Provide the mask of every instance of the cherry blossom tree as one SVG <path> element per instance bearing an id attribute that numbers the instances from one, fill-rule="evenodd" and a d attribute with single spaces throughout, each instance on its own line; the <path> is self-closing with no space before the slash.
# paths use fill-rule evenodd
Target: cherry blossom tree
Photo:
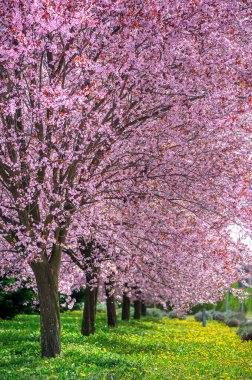
<path id="1" fill-rule="evenodd" d="M 40 303 L 42 355 L 52 357 L 60 353 L 60 321 L 58 301 L 58 284 L 63 247 L 73 247 L 81 236 L 88 242 L 94 237 L 112 254 L 115 247 L 131 257 L 137 252 L 153 252 L 157 239 L 165 238 L 167 242 L 158 252 L 162 262 L 164 251 L 175 256 L 179 251 L 180 263 L 184 267 L 183 246 L 197 247 L 206 229 L 214 237 L 231 222 L 243 221 L 243 210 L 239 206 L 242 182 L 249 171 L 249 140 L 248 111 L 250 106 L 248 53 L 249 49 L 249 17 L 251 10 L 247 1 L 227 0 L 222 2 L 198 0 L 182 2 L 123 0 L 17 0 L 0 3 L 0 142 L 0 220 L 3 265 L 23 274 L 32 272 L 36 279 Z M 185 279 L 176 276 L 176 284 Z M 194 228 L 196 222 L 195 233 L 186 234 Z M 215 260 L 214 254 L 208 260 Z M 143 235 L 148 232 L 150 238 Z"/>

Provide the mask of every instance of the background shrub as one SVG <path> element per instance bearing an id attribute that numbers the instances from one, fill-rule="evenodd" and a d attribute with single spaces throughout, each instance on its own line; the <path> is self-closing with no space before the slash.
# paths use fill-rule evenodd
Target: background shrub
<path id="1" fill-rule="evenodd" d="M 183 314 L 175 312 L 176 311 L 170 311 L 168 315 L 169 318 L 172 319 L 178 318 L 180 320 L 185 320 L 185 316 Z"/>
<path id="2" fill-rule="evenodd" d="M 231 319 L 227 319 L 225 322 L 226 325 L 230 327 L 238 327 L 240 325 L 240 321 L 238 319 L 234 319 L 230 318 Z"/>
<path id="3" fill-rule="evenodd" d="M 198 304 L 192 307 L 191 312 L 190 310 L 190 314 L 197 314 L 197 313 L 202 311 L 202 309 L 204 309 L 208 311 L 208 310 L 212 310 L 214 306 L 213 304 L 205 303 L 203 304 Z"/>
<path id="4" fill-rule="evenodd" d="M 26 283 L 24 281 L 20 288 L 14 291 L 7 289 L 15 283 L 16 279 L 12 279 L 0 278 L 0 319 L 12 319 L 15 315 L 20 314 L 31 314 L 36 312 L 36 308 L 33 302 L 36 298 L 35 294 L 31 288 L 26 287 Z"/>
<path id="5" fill-rule="evenodd" d="M 107 311 L 106 304 L 105 302 L 99 302 L 101 303 L 97 303 L 97 310 L 96 308 L 97 312 L 105 312 Z"/>
<path id="6" fill-rule="evenodd" d="M 239 328 L 237 332 L 237 333 L 241 338 L 241 339 L 245 341 L 252 340 L 252 325 L 250 324 L 246 324 L 246 325 Z"/>
<path id="7" fill-rule="evenodd" d="M 202 311 L 197 312 L 194 316 L 195 320 L 199 322 L 202 322 Z M 206 311 L 206 316 L 207 320 L 211 320 L 213 319 L 212 317 L 212 313 L 211 313 L 208 311 Z"/>
<path id="8" fill-rule="evenodd" d="M 162 310 L 161 310 L 157 308 L 147 308 L 146 313 L 147 316 L 158 319 L 162 319 L 163 315 Z"/>
<path id="9" fill-rule="evenodd" d="M 230 311 L 225 313 L 224 312 L 225 320 L 224 318 L 224 323 L 230 327 L 235 327 L 240 326 L 246 323 L 246 319 L 245 314 L 241 312 L 236 312 Z"/>
<path id="10" fill-rule="evenodd" d="M 84 302 L 76 302 L 73 307 L 73 310 L 78 310 L 82 311 L 84 308 Z"/>
<path id="11" fill-rule="evenodd" d="M 220 322 L 224 322 L 225 320 L 225 313 L 218 311 L 214 311 L 213 310 L 212 315 L 213 320 L 220 321 Z"/>
<path id="12" fill-rule="evenodd" d="M 235 319 L 239 321 L 239 323 L 245 323 L 246 321 L 246 317 L 244 313 L 242 312 L 229 311 L 229 312 L 224 313 L 225 318 L 224 321 L 225 323 L 228 320 Z"/>

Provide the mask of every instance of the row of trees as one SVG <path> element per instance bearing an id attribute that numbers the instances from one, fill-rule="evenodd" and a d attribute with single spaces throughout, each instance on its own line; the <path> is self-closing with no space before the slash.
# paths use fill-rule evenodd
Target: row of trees
<path id="1" fill-rule="evenodd" d="M 104 283 L 108 300 L 115 290 L 126 297 L 128 288 L 135 299 L 168 301 L 177 308 L 188 308 L 194 303 L 211 301 L 219 297 L 233 281 L 243 276 L 243 267 L 250 262 L 245 248 L 231 240 L 229 230 L 231 223 L 249 227 L 248 216 L 251 209 L 242 207 L 249 197 L 250 147 L 249 110 L 251 99 L 249 92 L 250 69 L 248 60 L 250 4 L 243 0 L 173 2 L 166 1 L 84 0 L 18 0 L 14 2 L 0 2 L 0 142 L 0 211 L 1 275 L 8 273 L 20 278 L 33 278 L 38 292 L 40 306 L 42 354 L 50 358 L 60 353 L 60 318 L 58 298 L 58 286 L 65 291 L 86 284 L 87 303 L 95 304 L 97 282 Z"/>

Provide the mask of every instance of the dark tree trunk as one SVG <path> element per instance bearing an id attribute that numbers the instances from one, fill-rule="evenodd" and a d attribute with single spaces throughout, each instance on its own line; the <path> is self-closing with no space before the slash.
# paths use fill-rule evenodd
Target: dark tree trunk
<path id="1" fill-rule="evenodd" d="M 90 303 L 91 305 L 91 299 L 90 295 L 91 291 L 89 286 L 87 285 L 85 290 L 84 303 L 83 315 L 82 322 L 81 330 L 81 334 L 85 336 L 89 336 L 91 332 L 91 325 L 90 320 L 91 308 Z"/>
<path id="2" fill-rule="evenodd" d="M 97 287 L 95 289 L 95 315 L 96 313 L 97 305 L 98 295 L 99 287 L 99 283 L 97 283 Z"/>
<path id="3" fill-rule="evenodd" d="M 60 355 L 60 312 L 58 294 L 58 273 L 60 262 L 60 256 L 59 254 L 56 263 L 54 259 L 54 263 L 44 262 L 32 263 L 31 266 L 35 275 L 37 284 L 40 308 L 40 320 L 41 340 L 42 356 L 49 358 Z"/>
<path id="4" fill-rule="evenodd" d="M 141 304 L 141 314 L 142 316 L 146 316 L 146 307 L 145 302 L 142 301 Z"/>
<path id="5" fill-rule="evenodd" d="M 141 316 L 141 301 L 139 300 L 135 300 L 134 303 L 134 319 L 135 319 L 139 320 Z"/>
<path id="6" fill-rule="evenodd" d="M 106 304 L 107 306 L 107 322 L 109 327 L 115 327 L 117 326 L 117 322 L 116 307 L 114 294 L 111 294 L 112 289 L 114 284 L 113 285 L 113 281 L 110 281 L 106 283 L 105 284 Z"/>
<path id="7" fill-rule="evenodd" d="M 90 286 L 90 282 L 92 278 L 89 274 L 86 277 L 87 283 L 85 291 L 84 306 L 82 324 L 81 331 L 82 335 L 87 336 L 88 336 L 95 333 L 96 308 L 98 292 L 98 286 L 94 287 Z"/>
<path id="8" fill-rule="evenodd" d="M 91 334 L 93 334 L 95 333 L 96 325 L 95 327 L 96 317 L 96 307 L 97 303 L 98 287 L 94 287 L 91 292 L 90 307 L 90 328 Z"/>
<path id="9" fill-rule="evenodd" d="M 123 294 L 122 311 L 122 320 L 129 320 L 130 318 L 130 299 L 127 294 L 129 293 L 124 292 Z"/>
<path id="10" fill-rule="evenodd" d="M 84 306 L 82 324 L 81 331 L 82 335 L 88 336 L 95 333 L 96 307 L 97 303 L 98 291 L 98 276 L 99 268 L 95 267 L 94 263 L 95 261 L 95 255 L 94 248 L 98 248 L 94 246 L 94 241 L 91 241 L 87 244 L 80 239 L 80 250 L 82 254 L 85 259 L 85 264 L 81 265 L 75 258 L 73 255 L 70 255 L 73 260 L 82 270 L 86 272 L 86 285 L 84 302 Z"/>

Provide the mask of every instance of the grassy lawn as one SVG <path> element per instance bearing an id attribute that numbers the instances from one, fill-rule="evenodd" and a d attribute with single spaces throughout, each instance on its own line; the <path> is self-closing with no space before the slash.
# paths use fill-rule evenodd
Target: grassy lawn
<path id="1" fill-rule="evenodd" d="M 62 357 L 49 360 L 40 358 L 39 332 L 38 328 L 39 316 L 32 316 L 20 315 L 12 321 L 0 321 L 0 380 L 35 379 L 106 379 L 110 380 L 123 379 L 174 379 L 192 380 L 203 379 L 210 380 L 215 379 L 252 380 L 252 342 L 242 342 L 235 333 L 236 329 L 225 326 L 216 322 L 209 322 L 206 328 L 191 320 L 184 321 L 164 319 L 160 321 L 155 321 L 147 319 L 139 322 L 120 322 L 119 327 L 113 330 L 107 328 L 105 314 L 98 313 L 97 334 L 90 337 L 82 337 L 79 332 L 81 317 L 81 312 L 67 312 L 62 315 Z"/>

